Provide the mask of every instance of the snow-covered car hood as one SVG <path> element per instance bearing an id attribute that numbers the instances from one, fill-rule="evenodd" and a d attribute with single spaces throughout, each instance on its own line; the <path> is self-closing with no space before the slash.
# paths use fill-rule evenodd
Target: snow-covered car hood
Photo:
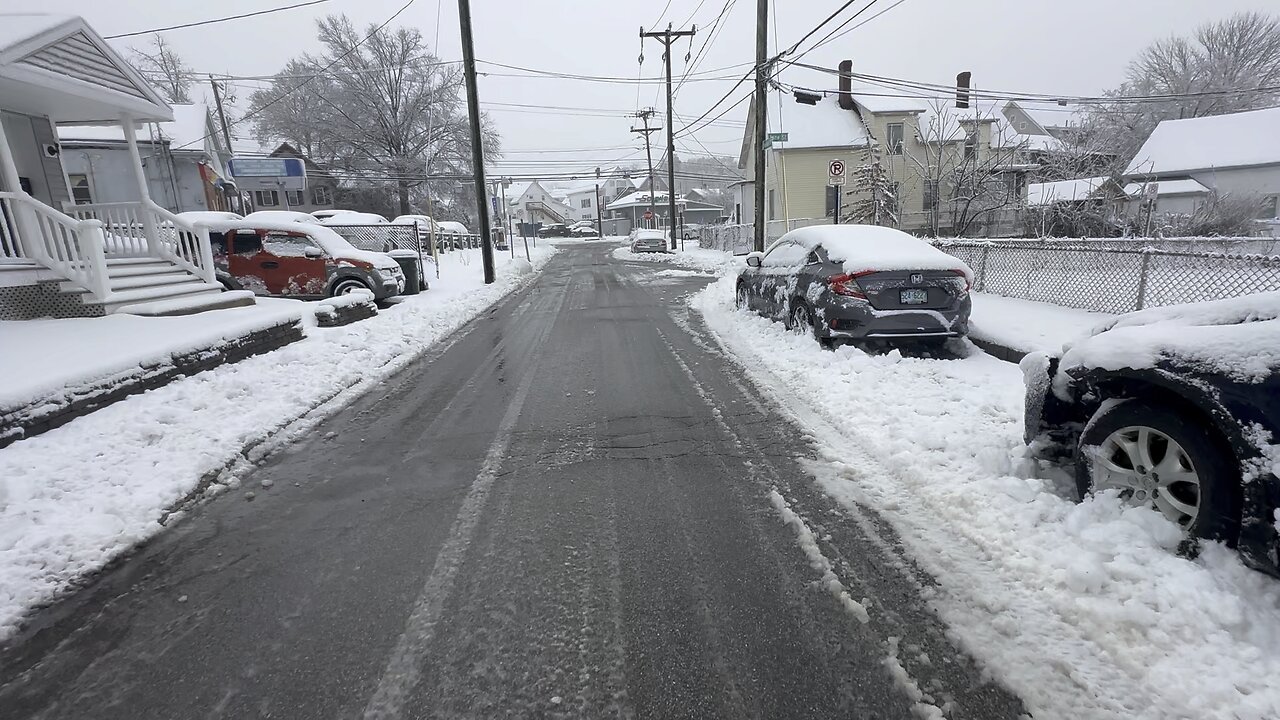
<path id="1" fill-rule="evenodd" d="M 960 272 L 972 283 L 974 278 L 972 270 L 963 262 L 920 239 L 893 228 L 865 225 L 817 225 L 793 230 L 783 235 L 774 245 L 787 241 L 794 241 L 810 250 L 821 245 L 831 261 L 841 263 L 846 273 L 870 271 L 901 270 L 944 270 Z"/>
<path id="2" fill-rule="evenodd" d="M 1221 374 L 1240 382 L 1257 382 L 1280 370 L 1280 292 L 1268 292 L 1237 298 L 1149 309 L 1119 316 L 1095 327 L 1088 336 L 1066 345 L 1060 363 L 1063 370 L 1079 367 L 1111 370 L 1152 368 L 1167 360 Z"/>

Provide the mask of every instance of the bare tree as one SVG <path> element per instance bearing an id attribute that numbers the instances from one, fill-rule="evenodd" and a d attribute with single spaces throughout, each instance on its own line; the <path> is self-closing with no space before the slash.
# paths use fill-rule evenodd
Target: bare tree
<path id="1" fill-rule="evenodd" d="M 261 133 L 295 139 L 302 149 L 311 148 L 318 158 L 354 177 L 363 177 L 393 189 L 401 213 L 409 213 L 419 199 L 429 196 L 448 205 L 451 199 L 460 199 L 468 192 L 454 179 L 426 182 L 427 175 L 467 175 L 471 168 L 469 125 L 461 92 L 463 85 L 460 65 L 442 62 L 429 50 L 419 30 L 405 27 L 376 31 L 372 25 L 361 33 L 345 15 L 335 15 L 318 20 L 318 36 L 325 49 L 318 57 L 305 56 L 292 62 L 269 90 L 253 94 Z M 483 141 L 486 159 L 499 156 L 499 137 L 485 117 Z M 285 97 L 302 80 L 284 79 L 290 75 L 315 75 L 325 68 L 324 75 Z"/>
<path id="2" fill-rule="evenodd" d="M 1109 152 L 1125 161 L 1133 157 L 1159 122 L 1166 120 L 1211 116 L 1272 106 L 1280 103 L 1280 93 L 1272 89 L 1280 86 L 1280 17 L 1257 12 L 1244 12 L 1201 26 L 1189 37 L 1175 36 L 1156 41 L 1142 51 L 1129 65 L 1124 82 L 1108 94 L 1117 99 L 1097 106 L 1089 120 L 1098 127 L 1101 137 L 1109 140 Z M 1172 95 L 1179 97 L 1136 102 L 1128 98 Z"/>
<path id="3" fill-rule="evenodd" d="M 930 111 L 921 116 L 918 129 L 922 157 L 907 153 L 909 172 L 913 173 L 924 190 L 930 233 L 936 236 L 945 228 L 954 235 L 959 236 L 1011 223 L 1010 217 L 1023 203 L 1025 184 L 1024 144 L 992 142 L 994 125 L 997 121 L 993 104 L 989 108 L 957 109 L 944 99 L 930 102 Z"/>
<path id="4" fill-rule="evenodd" d="M 161 35 L 157 34 L 153 36 L 151 49 L 131 48 L 130 62 L 147 80 L 156 86 L 167 101 L 174 103 L 191 103 L 190 88 L 195 76 L 192 70 L 164 39 Z"/>

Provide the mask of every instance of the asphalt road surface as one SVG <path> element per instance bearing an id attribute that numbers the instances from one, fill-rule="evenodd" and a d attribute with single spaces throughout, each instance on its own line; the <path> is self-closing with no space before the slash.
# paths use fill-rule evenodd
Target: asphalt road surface
<path id="1" fill-rule="evenodd" d="M 708 280 L 658 275 L 666 267 L 611 260 L 612 244 L 567 246 L 533 283 L 289 448 L 270 457 L 236 490 L 212 500 L 92 584 L 49 610 L 0 654 L 0 714 L 5 718 L 929 718 L 927 700 L 953 718 L 1017 718 L 1023 707 L 952 645 L 927 604 L 933 581 L 904 556 L 885 522 L 866 511 L 849 516 L 821 493 L 803 463 L 812 453 L 801 431 L 776 412 L 723 354 L 682 300 Z M 865 624 L 834 596 L 770 498 L 775 487 L 813 531 L 838 580 L 868 610 Z"/>

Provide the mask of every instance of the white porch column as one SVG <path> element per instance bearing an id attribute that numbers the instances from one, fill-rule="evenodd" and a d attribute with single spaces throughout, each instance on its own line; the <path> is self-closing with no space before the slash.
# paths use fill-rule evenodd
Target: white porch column
<path id="1" fill-rule="evenodd" d="M 161 257 L 161 244 L 154 215 L 151 210 L 151 200 L 145 171 L 137 142 L 135 122 L 131 115 L 122 114 L 120 120 L 125 136 L 130 157 L 134 166 L 134 172 L 141 199 L 140 217 L 147 242 L 149 254 L 154 257 Z"/>
<path id="2" fill-rule="evenodd" d="M 24 257 L 35 260 L 40 259 L 42 247 L 38 240 L 40 236 L 36 219 L 22 202 L 10 205 L 16 227 L 18 247 Z M 4 128 L 3 119 L 0 115 L 0 175 L 4 181 L 4 187 L 10 192 L 22 194 L 23 190 L 10 143 Z"/>

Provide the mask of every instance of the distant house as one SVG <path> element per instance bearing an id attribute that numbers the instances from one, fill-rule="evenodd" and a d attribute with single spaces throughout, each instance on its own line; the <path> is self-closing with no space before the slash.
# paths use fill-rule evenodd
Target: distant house
<path id="1" fill-rule="evenodd" d="M 599 202 L 607 202 L 606 188 L 593 181 L 582 181 L 563 188 L 565 205 L 571 209 L 573 220 L 587 220 L 596 221 Z M 596 193 L 599 186 L 599 197 Z"/>
<path id="2" fill-rule="evenodd" d="M 538 223 L 547 224 L 572 222 L 577 219 L 577 213 L 556 198 L 555 194 L 535 180 L 527 183 L 513 183 L 506 191 L 508 211 L 513 221 L 517 223 Z"/>
<path id="3" fill-rule="evenodd" d="M 319 210 L 333 209 L 338 182 L 331 174 L 289 143 L 285 141 L 270 153 L 270 157 L 283 157 L 298 158 L 303 161 L 306 171 L 306 189 L 295 191 L 258 190 L 253 192 L 253 201 L 256 209 L 285 209 L 287 203 L 287 209 L 307 213 Z"/>
<path id="4" fill-rule="evenodd" d="M 1020 134 L 1029 136 L 1050 137 L 1060 140 L 1069 140 L 1082 127 L 1084 120 L 1084 108 L 1074 104 L 1034 105 L 1025 101 L 1008 101 L 1001 107 L 1001 112 L 1008 121 L 1013 130 Z"/>
<path id="5" fill-rule="evenodd" d="M 606 217 L 615 221 L 612 225 L 612 232 L 616 234 L 624 234 L 634 227 L 665 227 L 669 225 L 670 204 L 668 195 L 664 190 L 651 196 L 649 192 L 638 190 L 608 204 Z M 702 202 L 677 195 L 675 200 L 678 219 L 687 224 L 707 224 L 717 222 L 723 214 L 723 209 L 718 205 Z M 647 220 L 643 216 L 652 208 L 654 217 Z"/>
<path id="6" fill-rule="evenodd" d="M 1124 176 L 1132 193 L 1141 193 L 1144 186 L 1155 185 L 1156 211 L 1160 213 L 1190 213 L 1210 194 L 1259 197 L 1258 219 L 1276 219 L 1280 214 L 1280 107 L 1209 117 L 1162 121 L 1126 168 Z"/>
<path id="7" fill-rule="evenodd" d="M 1122 227 L 1128 198 L 1125 189 L 1113 178 L 1106 176 L 1093 177 L 1042 183 L 1032 183 L 1027 186 L 1027 211 L 1024 216 L 1026 234 L 1036 236 L 1106 236 L 1118 233 Z"/>
<path id="8" fill-rule="evenodd" d="M 201 103 L 172 105 L 174 120 L 145 124 L 136 132 L 151 199 L 172 212 L 231 209 L 235 190 L 226 180 L 225 162 L 230 155 L 207 107 Z M 134 202 L 142 200 L 141 191 L 133 176 L 133 163 L 123 128 L 118 124 L 108 125 L 59 125 L 57 129 L 62 162 L 75 204 Z"/>
<path id="9" fill-rule="evenodd" d="M 1018 214 L 1025 192 L 1026 175 L 1037 166 L 1024 155 L 1028 137 L 1010 130 L 996 103 L 968 98 L 907 97 L 877 87 L 853 85 L 849 60 L 841 63 L 838 91 L 793 103 L 770 96 L 765 161 L 765 218 L 771 222 L 767 235 L 777 238 L 794 220 L 811 221 L 834 217 L 838 204 L 843 221 L 876 222 L 912 232 L 950 234 L 960 224 L 964 232 L 985 235 L 1008 235 L 1019 231 Z M 748 173 L 754 164 L 755 112 L 749 110 L 738 166 Z M 733 184 L 736 214 L 747 221 L 753 209 L 754 182 Z M 829 166 L 838 159 L 845 169 L 845 184 L 839 192 L 829 185 Z"/>

